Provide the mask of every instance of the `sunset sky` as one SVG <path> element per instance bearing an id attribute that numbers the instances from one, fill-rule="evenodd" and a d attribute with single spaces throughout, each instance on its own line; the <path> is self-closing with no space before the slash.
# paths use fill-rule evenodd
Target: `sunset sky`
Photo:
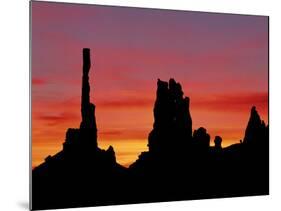
<path id="1" fill-rule="evenodd" d="M 190 110 L 193 122 L 193 130 L 201 126 L 206 128 L 213 142 L 215 136 L 220 135 L 223 139 L 223 147 L 238 142 L 243 138 L 252 105 L 256 106 L 259 113 L 266 123 L 268 122 L 268 18 L 264 16 L 245 16 L 224 14 L 174 11 L 71 4 L 32 2 L 32 166 L 38 165 L 49 155 L 53 155 L 61 150 L 67 128 L 78 128 L 81 120 L 80 113 L 80 105 L 82 70 L 82 48 L 86 47 L 91 49 L 92 66 L 90 72 L 91 100 L 96 106 L 96 118 L 98 129 L 98 146 L 105 149 L 110 145 L 113 146 L 119 163 L 127 166 L 135 160 L 141 152 L 147 150 L 147 137 L 153 126 L 153 107 L 156 95 L 157 79 L 166 80 L 173 78 L 182 84 L 184 94 L 190 97 Z"/>

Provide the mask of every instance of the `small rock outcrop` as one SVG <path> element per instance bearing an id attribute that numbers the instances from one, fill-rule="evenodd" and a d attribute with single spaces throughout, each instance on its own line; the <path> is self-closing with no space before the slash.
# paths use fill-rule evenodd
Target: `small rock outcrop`
<path id="1" fill-rule="evenodd" d="M 214 147 L 217 151 L 222 150 L 222 138 L 219 136 L 215 136 L 214 142 L 215 146 Z"/>
<path id="2" fill-rule="evenodd" d="M 199 148 L 203 149 L 208 150 L 208 149 L 210 145 L 210 135 L 208 134 L 206 129 L 202 127 L 201 126 L 198 130 L 194 130 L 193 137 L 194 142 Z"/>

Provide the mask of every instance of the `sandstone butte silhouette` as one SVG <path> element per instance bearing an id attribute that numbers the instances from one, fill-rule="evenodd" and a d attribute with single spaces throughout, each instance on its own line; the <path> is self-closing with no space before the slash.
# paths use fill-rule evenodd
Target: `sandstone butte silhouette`
<path id="1" fill-rule="evenodd" d="M 32 209 L 45 209 L 124 204 L 133 203 L 154 202 L 222 197 L 230 197 L 269 194 L 269 133 L 268 126 L 261 120 L 256 108 L 252 107 L 249 120 L 243 141 L 222 149 L 222 137 L 216 136 L 214 140 L 215 146 L 210 147 L 210 136 L 205 128 L 201 127 L 193 131 L 192 126 L 192 120 L 189 109 L 190 101 L 188 97 L 184 97 L 181 85 L 171 78 L 168 82 L 157 80 L 157 93 L 154 108 L 154 123 L 152 131 L 148 134 L 148 151 L 140 154 L 138 159 L 127 169 L 116 162 L 115 153 L 112 146 L 105 150 L 99 148 L 97 141 L 97 128 L 95 118 L 95 105 L 90 100 L 89 70 L 91 65 L 90 56 L 90 49 L 83 49 L 83 70 L 81 108 L 82 121 L 78 129 L 70 128 L 66 131 L 66 136 L 62 151 L 53 156 L 48 156 L 42 164 L 32 170 Z"/>

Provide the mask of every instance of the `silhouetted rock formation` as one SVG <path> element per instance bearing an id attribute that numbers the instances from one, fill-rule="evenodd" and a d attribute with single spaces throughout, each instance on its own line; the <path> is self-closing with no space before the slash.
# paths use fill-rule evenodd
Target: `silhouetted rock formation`
<path id="1" fill-rule="evenodd" d="M 261 120 L 259 115 L 257 111 L 255 105 L 253 108 L 252 106 L 250 118 L 245 132 L 245 135 L 243 143 L 248 144 L 256 144 L 258 143 L 254 143 L 258 140 L 266 140 L 268 133 L 268 129 L 265 124 L 264 121 Z"/>
<path id="2" fill-rule="evenodd" d="M 203 149 L 208 150 L 210 143 L 210 136 L 207 132 L 205 128 L 201 127 L 197 130 L 194 130 L 193 137 L 194 142 L 199 148 Z"/>
<path id="3" fill-rule="evenodd" d="M 194 131 L 192 137 L 192 122 L 189 109 L 189 98 L 183 98 L 183 93 L 180 84 L 171 79 L 168 83 L 158 79 L 157 86 L 157 94 L 154 109 L 154 126 L 148 138 L 149 145 L 149 151 L 140 153 L 138 160 L 131 165 L 129 169 L 134 180 L 138 181 L 137 187 L 140 192 L 145 192 L 148 186 L 151 190 L 144 195 L 146 196 L 139 196 L 141 201 L 154 201 L 173 200 L 236 196 L 258 194 L 268 194 L 268 132 L 265 125 L 261 120 L 254 107 L 252 111 L 245 135 L 244 142 L 239 144 L 234 144 L 226 148 L 222 148 L 222 139 L 219 135 L 215 137 L 215 147 L 210 147 L 210 136 L 205 128 L 201 127 Z M 264 143 L 262 148 L 259 143 Z"/>
<path id="4" fill-rule="evenodd" d="M 81 109 L 82 120 L 79 128 L 71 128 L 67 129 L 63 150 L 53 156 L 48 156 L 43 163 L 32 171 L 32 209 L 43 209 L 120 204 L 194 199 L 269 194 L 269 138 L 268 127 L 261 119 L 255 107 L 252 108 L 244 139 L 236 144 L 222 148 L 222 137 L 216 136 L 214 140 L 215 146 L 210 146 L 210 136 L 205 128 L 200 127 L 192 132 L 192 120 L 189 109 L 190 101 L 188 97 L 184 97 L 181 85 L 172 78 L 167 82 L 158 79 L 157 84 L 156 100 L 154 106 L 154 122 L 152 131 L 148 134 L 148 146 L 149 150 L 140 154 L 138 159 L 127 169 L 116 163 L 115 151 L 111 145 L 106 151 L 99 148 L 97 142 L 97 129 L 95 117 L 95 105 L 90 102 L 89 70 L 91 66 L 89 49 L 83 49 L 83 67 Z"/>
<path id="5" fill-rule="evenodd" d="M 222 142 L 222 138 L 219 136 L 215 136 L 214 142 L 215 144 L 215 149 L 220 150 L 222 149 L 222 144 L 221 146 Z"/>
<path id="6" fill-rule="evenodd" d="M 97 130 L 95 116 L 95 106 L 90 100 L 89 72 L 91 64 L 90 59 L 90 49 L 83 49 L 83 69 L 82 88 L 81 109 L 82 121 L 79 129 L 73 128 L 69 128 L 66 133 L 65 141 L 63 144 L 63 150 L 53 156 L 48 156 L 42 164 L 35 168 L 32 173 L 32 209 L 44 209 L 70 207 L 85 206 L 93 204 L 97 205 L 109 203 L 114 198 L 117 193 L 117 189 L 111 187 L 120 188 L 121 183 L 119 177 L 126 178 L 125 173 L 125 168 L 116 163 L 115 151 L 111 145 L 106 151 L 98 148 L 97 143 Z"/>
<path id="7" fill-rule="evenodd" d="M 97 131 L 95 115 L 95 105 L 92 103 L 90 103 L 90 93 L 89 76 L 88 76 L 91 65 L 90 56 L 90 49 L 83 49 L 83 67 L 82 86 L 81 109 L 82 121 L 80 125 L 80 133 L 83 133 L 83 140 L 89 140 L 94 143 L 93 144 L 97 146 Z"/>
<path id="8" fill-rule="evenodd" d="M 172 147 L 178 148 L 184 145 L 186 146 L 186 141 L 191 141 L 192 137 L 192 122 L 189 110 L 189 98 L 183 98 L 183 92 L 180 84 L 175 81 L 174 79 L 170 79 L 169 83 L 162 81 L 158 78 L 157 87 L 157 92 L 156 101 L 154 107 L 154 121 L 153 130 L 149 133 L 148 144 L 149 150 L 156 153 L 160 151 L 170 151 Z M 174 139 L 173 145 L 169 140 Z"/>

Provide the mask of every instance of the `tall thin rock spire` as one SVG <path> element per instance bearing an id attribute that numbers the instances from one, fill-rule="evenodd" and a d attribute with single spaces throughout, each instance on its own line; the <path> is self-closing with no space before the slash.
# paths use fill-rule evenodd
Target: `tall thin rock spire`
<path id="1" fill-rule="evenodd" d="M 90 93 L 89 76 L 89 72 L 91 67 L 90 50 L 91 49 L 85 48 L 83 50 L 83 68 L 82 85 L 81 106 L 81 111 L 82 121 L 80 125 L 81 132 L 86 136 L 84 137 L 95 142 L 96 144 L 97 140 L 97 131 L 95 115 L 95 106 L 94 104 L 90 102 Z"/>

